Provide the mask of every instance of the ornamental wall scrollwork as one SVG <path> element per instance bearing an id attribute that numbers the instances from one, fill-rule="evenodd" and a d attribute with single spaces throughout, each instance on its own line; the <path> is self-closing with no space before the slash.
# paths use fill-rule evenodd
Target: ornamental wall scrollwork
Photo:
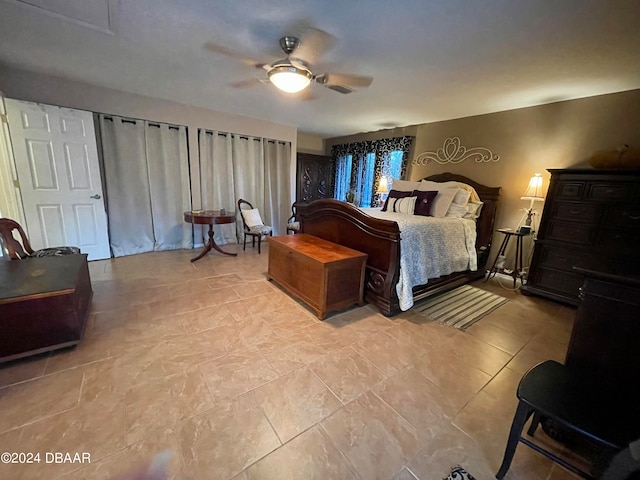
<path id="1" fill-rule="evenodd" d="M 485 147 L 478 147 L 468 148 L 461 146 L 459 137 L 452 137 L 446 139 L 442 147 L 434 151 L 420 153 L 412 162 L 413 165 L 426 165 L 433 161 L 443 165 L 446 164 L 457 164 L 467 159 L 473 159 L 478 163 L 496 162 L 500 159 L 499 155 L 495 154 Z"/>

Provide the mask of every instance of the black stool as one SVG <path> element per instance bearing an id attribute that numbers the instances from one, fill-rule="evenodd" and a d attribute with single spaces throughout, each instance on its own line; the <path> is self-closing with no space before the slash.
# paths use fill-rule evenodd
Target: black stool
<path id="1" fill-rule="evenodd" d="M 576 372 L 555 361 L 548 360 L 530 369 L 522 378 L 517 389 L 517 397 L 519 401 L 510 432 L 502 464 L 495 478 L 502 480 L 510 466 L 519 441 L 530 447 L 585 479 L 594 479 L 592 475 L 577 468 L 559 457 L 522 436 L 522 430 L 527 420 L 533 415 L 532 423 L 526 434 L 533 436 L 542 418 L 547 419 L 569 433 L 576 434 L 605 449 L 609 449 L 614 453 L 621 450 L 640 436 L 640 417 L 636 395 L 627 396 L 624 385 L 618 385 L 618 389 L 608 388 L 590 378 L 585 374 Z"/>

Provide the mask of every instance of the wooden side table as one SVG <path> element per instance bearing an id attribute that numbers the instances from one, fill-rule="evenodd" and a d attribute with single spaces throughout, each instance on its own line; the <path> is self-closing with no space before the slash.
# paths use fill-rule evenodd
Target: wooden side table
<path id="1" fill-rule="evenodd" d="M 515 264 L 513 270 L 509 275 L 512 276 L 514 283 L 514 289 L 515 289 L 518 277 L 522 282 L 523 266 L 523 238 L 531 235 L 531 232 L 519 232 L 506 228 L 496 230 L 504 235 L 504 238 L 499 250 L 485 281 L 487 281 L 500 270 L 505 270 L 501 267 L 497 266 L 499 258 L 504 256 L 506 250 L 510 239 L 515 236 L 516 240 Z"/>
<path id="2" fill-rule="evenodd" d="M 226 252 L 217 245 L 214 240 L 214 236 L 213 225 L 218 224 L 227 224 L 235 222 L 235 213 L 231 214 L 227 213 L 221 214 L 220 211 L 205 210 L 191 211 L 184 212 L 184 220 L 192 224 L 209 225 L 208 236 L 209 238 L 203 251 L 196 257 L 190 260 L 194 262 L 205 256 L 211 249 L 213 249 L 223 254 L 231 256 L 237 256 L 237 253 Z"/>

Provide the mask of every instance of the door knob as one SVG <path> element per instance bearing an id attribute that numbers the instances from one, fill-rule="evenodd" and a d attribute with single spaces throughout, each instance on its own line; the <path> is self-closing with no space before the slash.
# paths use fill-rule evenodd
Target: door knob
<path id="1" fill-rule="evenodd" d="M 93 195 L 89 197 L 95 199 L 100 199 L 101 197 L 101 195 L 97 194 Z"/>

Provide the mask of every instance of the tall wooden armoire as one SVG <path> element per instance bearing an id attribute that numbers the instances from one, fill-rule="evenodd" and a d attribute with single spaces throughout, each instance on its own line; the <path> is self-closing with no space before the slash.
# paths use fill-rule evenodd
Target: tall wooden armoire
<path id="1" fill-rule="evenodd" d="M 333 197 L 335 168 L 331 157 L 327 156 L 302 153 L 297 153 L 297 175 L 296 202 L 303 203 L 308 203 L 314 200 Z"/>

